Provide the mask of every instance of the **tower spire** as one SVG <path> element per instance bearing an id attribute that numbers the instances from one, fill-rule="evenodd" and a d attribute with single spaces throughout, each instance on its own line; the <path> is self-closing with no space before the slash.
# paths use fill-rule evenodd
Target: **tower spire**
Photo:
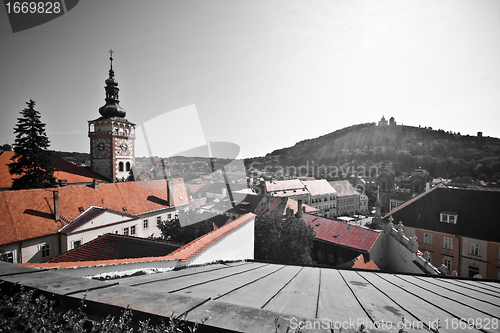
<path id="1" fill-rule="evenodd" d="M 105 100 L 106 104 L 99 109 L 100 114 L 104 117 L 108 118 L 113 117 L 125 117 L 126 111 L 119 105 L 119 101 L 118 97 L 119 93 L 118 83 L 114 77 L 113 64 L 113 56 L 114 52 L 111 48 L 109 51 L 110 57 L 110 63 L 109 78 L 105 80 L 106 86 L 105 85 L 106 96 Z"/>

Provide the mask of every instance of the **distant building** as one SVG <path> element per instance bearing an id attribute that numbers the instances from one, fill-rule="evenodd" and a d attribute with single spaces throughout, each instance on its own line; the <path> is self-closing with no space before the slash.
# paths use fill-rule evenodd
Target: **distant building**
<path id="1" fill-rule="evenodd" d="M 307 189 L 310 193 L 311 197 L 309 205 L 320 210 L 322 216 L 330 218 L 337 216 L 337 193 L 333 187 L 324 179 L 319 180 L 303 180 L 302 183 Z"/>
<path id="2" fill-rule="evenodd" d="M 381 212 L 385 214 L 406 201 L 428 189 L 428 185 L 434 180 L 430 176 L 427 170 L 421 168 L 412 170 L 409 176 L 403 175 L 396 178 L 394 172 L 386 167 L 379 168 L 378 185 L 379 197 L 381 205 Z"/>
<path id="3" fill-rule="evenodd" d="M 392 126 L 396 125 L 396 122 L 394 117 L 391 117 L 389 121 L 389 125 Z"/>
<path id="4" fill-rule="evenodd" d="M 346 180 L 341 180 L 339 181 L 329 181 L 329 184 L 333 187 L 337 194 L 337 207 L 336 216 L 344 215 L 348 215 L 353 216 L 360 208 L 360 193 Z"/>
<path id="5" fill-rule="evenodd" d="M 387 126 L 388 124 L 388 123 L 384 116 L 383 116 L 379 122 L 378 121 L 378 126 Z"/>

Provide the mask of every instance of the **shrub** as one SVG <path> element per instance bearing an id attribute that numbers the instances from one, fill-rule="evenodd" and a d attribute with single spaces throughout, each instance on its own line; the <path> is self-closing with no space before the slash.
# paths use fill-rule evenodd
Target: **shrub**
<path id="1" fill-rule="evenodd" d="M 35 290 L 25 291 L 22 287 L 20 292 L 10 295 L 3 295 L 0 301 L 0 333 L 9 332 L 103 332 L 115 333 L 128 332 L 150 333 L 198 332 L 198 324 L 192 324 L 186 321 L 185 318 L 177 317 L 172 314 L 171 319 L 166 322 L 162 320 L 159 325 L 151 325 L 149 319 L 134 326 L 132 320 L 133 314 L 131 310 L 126 308 L 118 318 L 109 315 L 99 323 L 89 320 L 83 310 L 85 306 L 83 299 L 78 310 L 57 311 L 54 306 L 55 300 L 42 295 L 35 297 Z M 205 318 L 202 323 L 209 319 Z"/>

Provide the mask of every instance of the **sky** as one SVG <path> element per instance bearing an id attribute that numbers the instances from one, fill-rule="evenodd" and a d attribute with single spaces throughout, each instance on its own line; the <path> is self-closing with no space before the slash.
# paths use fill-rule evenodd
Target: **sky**
<path id="1" fill-rule="evenodd" d="M 299 141 L 318 137 L 348 126 L 394 117 L 398 124 L 424 126 L 472 135 L 482 130 L 484 136 L 500 137 L 500 0 L 398 0 L 260 1 L 233 0 L 179 1 L 85 0 L 57 19 L 24 31 L 13 33 L 4 7 L 0 8 L 0 144 L 15 142 L 13 129 L 26 102 L 33 98 L 46 126 L 52 150 L 90 152 L 88 121 L 99 117 L 98 109 L 105 104 L 104 80 L 108 77 L 110 48 L 114 50 L 113 69 L 120 88 L 120 104 L 127 112 L 126 118 L 137 125 L 136 156 L 156 155 L 165 157 L 212 142 L 227 142 L 240 148 L 238 156 L 243 158 L 263 156 L 277 149 L 292 146 Z M 148 152 L 142 142 L 145 130 L 154 148 Z"/>

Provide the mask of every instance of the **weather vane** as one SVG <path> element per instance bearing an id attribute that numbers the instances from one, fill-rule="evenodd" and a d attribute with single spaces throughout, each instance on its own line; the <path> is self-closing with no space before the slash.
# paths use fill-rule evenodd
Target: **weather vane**
<path id="1" fill-rule="evenodd" d="M 111 70 L 112 68 L 112 64 L 114 51 L 111 49 L 109 50 L 111 65 Z"/>

